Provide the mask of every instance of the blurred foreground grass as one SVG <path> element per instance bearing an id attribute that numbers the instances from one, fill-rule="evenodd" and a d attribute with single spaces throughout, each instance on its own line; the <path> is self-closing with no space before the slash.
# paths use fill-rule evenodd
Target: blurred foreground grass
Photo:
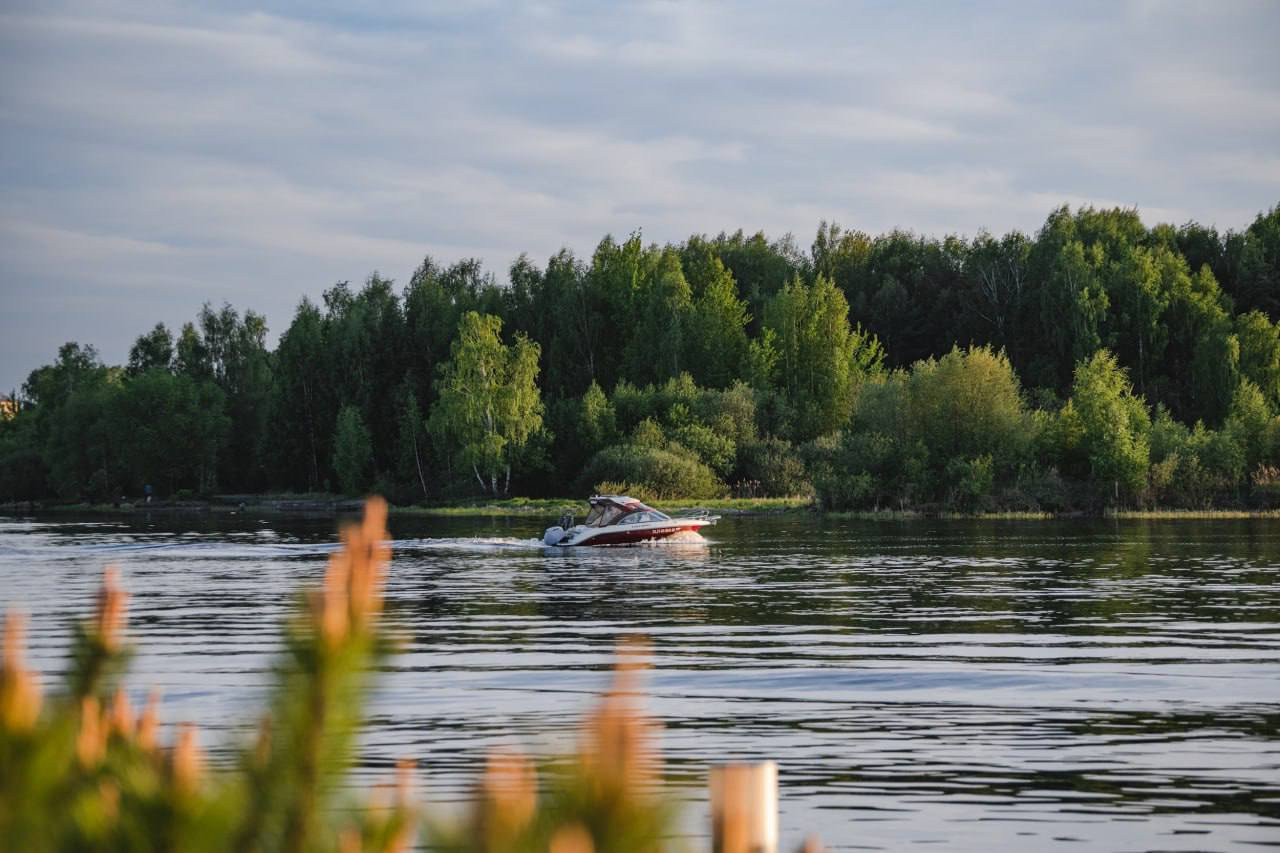
<path id="1" fill-rule="evenodd" d="M 178 725 L 168 746 L 159 743 L 156 696 L 137 713 L 120 685 L 131 653 L 125 635 L 127 595 L 108 568 L 93 617 L 75 628 L 68 669 L 60 693 L 44 700 L 37 676 L 24 663 L 23 620 L 13 613 L 6 616 L 0 677 L 0 847 L 11 850 L 212 851 L 403 851 L 416 842 L 448 851 L 553 851 L 559 853 L 654 851 L 668 847 L 674 816 L 670 804 L 658 794 L 661 772 L 652 723 L 638 710 L 634 680 L 648 655 L 635 644 L 621 650 L 614 684 L 585 723 L 576 755 L 544 764 L 542 780 L 529 757 L 513 752 L 493 753 L 477 786 L 470 817 L 461 823 L 433 820 L 412 798 L 414 762 L 403 759 L 385 786 L 362 795 L 351 791 L 344 781 L 352 763 L 371 672 L 395 649 L 380 619 L 389 554 L 385 502 L 375 498 L 367 503 L 363 520 L 342 530 L 343 548 L 331 557 L 322 584 L 305 592 L 284 627 L 284 650 L 275 668 L 275 685 L 251 741 L 237 746 L 233 763 L 215 770 L 206 767 L 195 725 Z"/>

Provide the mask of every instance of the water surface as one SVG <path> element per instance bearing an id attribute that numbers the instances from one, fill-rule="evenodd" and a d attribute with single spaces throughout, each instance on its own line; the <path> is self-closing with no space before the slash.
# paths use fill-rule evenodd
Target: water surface
<path id="1" fill-rule="evenodd" d="M 445 809 L 464 798 L 489 746 L 512 743 L 541 753 L 570 750 L 577 721 L 607 683 L 612 651 L 621 634 L 644 633 L 655 649 L 648 708 L 666 725 L 661 748 L 686 804 L 683 831 L 695 836 L 705 828 L 705 767 L 716 761 L 773 758 L 780 764 L 783 848 L 817 832 L 831 849 L 899 849 L 924 844 L 950 849 L 1201 850 L 1280 845 L 1280 525 L 1268 520 L 1196 522 L 844 522 L 792 516 L 725 518 L 700 545 L 549 552 L 534 543 L 547 520 L 392 518 L 395 552 L 388 592 L 389 617 L 407 641 L 380 679 L 357 781 L 383 781 L 398 756 L 418 757 L 430 800 Z M 139 702 L 153 685 L 163 690 L 163 719 L 199 721 L 215 754 L 241 736 L 261 703 L 279 626 L 300 584 L 318 578 L 334 539 L 332 519 L 132 517 L 128 519 L 0 518 L 0 604 L 30 613 L 31 660 L 51 681 L 61 667 L 70 622 L 88 610 L 104 564 L 119 563 L 131 592 L 130 625 L 138 650 L 129 684 Z"/>

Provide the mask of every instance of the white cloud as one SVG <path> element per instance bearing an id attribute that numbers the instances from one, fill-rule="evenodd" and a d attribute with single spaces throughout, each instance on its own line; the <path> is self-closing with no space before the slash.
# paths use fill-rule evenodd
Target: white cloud
<path id="1" fill-rule="evenodd" d="M 482 257 L 499 275 L 522 249 L 540 260 L 565 245 L 587 254 L 606 231 L 662 241 L 739 228 L 807 238 L 821 217 L 874 231 L 901 225 L 925 233 L 1036 228 L 1060 202 L 1138 205 L 1147 221 L 1198 219 L 1237 229 L 1274 202 L 1280 169 L 1268 143 L 1280 137 L 1280 76 L 1273 51 L 1278 19 L 1269 5 L 1188 12 L 1184 7 L 1059 10 L 1017 5 L 990 10 L 823 2 L 786 8 L 766 3 L 544 3 L 533 6 L 310 5 L 264 12 L 167 0 L 31 3 L 15 0 L 0 17 L 0 325 L 0 388 L 11 386 L 70 336 L 98 343 L 107 359 L 121 359 L 133 337 L 157 320 L 179 323 L 208 299 L 253 307 L 283 329 L 298 298 L 340 279 L 360 280 L 375 268 L 403 282 L 424 254 Z"/>
<path id="2" fill-rule="evenodd" d="M 300 74 L 331 73 L 336 67 L 334 60 L 311 52 L 290 38 L 296 25 L 285 25 L 268 16 L 256 14 L 226 21 L 223 27 L 174 25 L 87 17 L 0 15 L 0 26 L 6 30 L 11 38 L 93 44 L 99 49 L 110 50 L 121 47 L 182 56 L 194 62 L 214 61 L 258 72 Z"/>
<path id="3" fill-rule="evenodd" d="M 813 103 L 784 109 L 774 116 L 782 120 L 770 128 L 772 133 L 804 140 L 816 137 L 853 142 L 914 143 L 956 140 L 963 134 L 945 123 L 877 109 L 831 104 Z"/>
<path id="4" fill-rule="evenodd" d="M 114 263 L 128 258 L 170 256 L 175 255 L 175 249 L 163 243 L 120 236 L 96 234 L 5 217 L 0 219 L 0 241 L 9 246 L 15 257 L 57 259 L 64 263 L 94 267 L 109 267 Z"/>
<path id="5" fill-rule="evenodd" d="M 1179 122 L 1212 125 L 1220 131 L 1228 131 L 1240 127 L 1275 126 L 1280 123 L 1280 100 L 1277 96 L 1277 79 L 1248 80 L 1224 75 L 1213 70 L 1171 66 L 1146 69 L 1139 73 L 1135 82 L 1135 96 L 1169 109 L 1169 117 Z"/>
<path id="6" fill-rule="evenodd" d="M 1250 151 L 1221 152 L 1212 156 L 1205 165 L 1209 171 L 1224 180 L 1246 184 L 1267 184 L 1280 185 L 1280 156 L 1261 154 Z"/>

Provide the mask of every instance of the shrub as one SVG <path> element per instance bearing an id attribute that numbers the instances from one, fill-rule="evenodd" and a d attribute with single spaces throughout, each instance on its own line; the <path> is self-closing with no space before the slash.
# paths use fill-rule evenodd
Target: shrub
<path id="1" fill-rule="evenodd" d="M 1073 402 L 1069 400 L 1055 412 L 1037 412 L 1033 418 L 1033 444 L 1036 463 L 1046 468 L 1056 470 L 1069 477 L 1079 479 L 1087 478 L 1089 471 L 1089 462 L 1084 443 L 1084 428 Z"/>
<path id="2" fill-rule="evenodd" d="M 744 479 L 759 484 L 754 496 L 787 497 L 806 495 L 812 493 L 812 486 L 803 462 L 790 443 L 778 438 L 770 438 L 741 447 L 740 469 Z"/>
<path id="3" fill-rule="evenodd" d="M 640 484 L 633 484 L 621 481 L 611 481 L 607 480 L 596 484 L 592 489 L 593 494 L 604 495 L 620 495 L 632 497 L 647 504 L 653 504 L 658 502 L 659 498 L 648 486 Z"/>
<path id="4" fill-rule="evenodd" d="M 1245 454 L 1241 445 L 1229 431 L 1208 429 L 1199 421 L 1191 431 L 1176 424 L 1171 425 L 1158 416 L 1157 426 L 1153 426 L 1153 446 L 1158 440 L 1160 460 L 1151 465 L 1148 478 L 1151 495 L 1159 503 L 1170 506 L 1201 507 L 1209 505 L 1215 496 L 1235 490 L 1242 483 L 1245 469 Z"/>
<path id="5" fill-rule="evenodd" d="M 820 508 L 831 511 L 870 507 L 874 498 L 874 484 L 872 476 L 865 472 L 856 473 L 840 472 L 831 469 L 827 469 L 815 474 L 814 480 L 815 495 Z"/>
<path id="6" fill-rule="evenodd" d="M 831 510 L 869 508 L 896 503 L 903 507 L 913 496 L 914 491 L 927 481 L 925 466 L 926 451 L 920 442 L 906 443 L 895 437 L 878 432 L 855 433 L 849 432 L 825 436 L 806 446 L 805 451 L 816 497 L 820 505 Z"/>
<path id="7" fill-rule="evenodd" d="M 990 456 L 994 471 L 1009 475 L 1025 460 L 1030 444 L 1031 433 L 1018 379 L 1006 355 L 986 347 L 973 347 L 966 350 L 954 348 L 940 359 L 928 359 L 914 364 L 907 385 L 907 416 L 902 423 L 907 430 L 906 436 L 921 440 L 929 450 L 931 468 L 942 473 L 956 458 L 973 459 Z"/>
<path id="8" fill-rule="evenodd" d="M 1058 512 L 1074 508 L 1074 504 L 1069 487 L 1057 470 L 1052 468 L 1045 469 L 1033 464 L 1029 465 L 1020 472 L 1013 488 L 1001 497 L 1002 504 L 1013 508 L 1034 511 Z"/>
<path id="9" fill-rule="evenodd" d="M 733 439 L 724 433 L 718 432 L 703 424 L 690 422 L 674 430 L 674 438 L 681 445 L 691 450 L 720 477 L 726 477 L 736 465 L 737 449 Z"/>
<path id="10" fill-rule="evenodd" d="M 615 428 L 624 433 L 631 430 L 642 421 L 655 416 L 657 408 L 654 402 L 652 385 L 647 389 L 642 389 L 624 380 L 618 383 L 613 392 L 609 401 L 614 411 Z"/>
<path id="11" fill-rule="evenodd" d="M 916 362 L 909 372 L 900 370 L 871 379 L 859 389 L 840 465 L 848 473 L 863 471 L 872 474 L 876 486 L 867 497 L 877 504 L 882 500 L 905 500 L 907 496 L 971 504 L 977 496 L 990 494 L 997 479 L 1010 480 L 1031 458 L 1032 450 L 1045 427 L 1046 418 L 1027 411 L 1016 374 L 1005 355 L 986 346 L 966 349 L 954 348 L 941 358 Z"/>
<path id="12" fill-rule="evenodd" d="M 1252 486 L 1255 499 L 1265 506 L 1273 506 L 1280 502 L 1280 466 L 1261 464 L 1250 476 L 1250 481 Z"/>
<path id="13" fill-rule="evenodd" d="M 1234 393 L 1224 428 L 1240 447 L 1245 456 L 1245 463 L 1251 471 L 1269 458 L 1271 451 L 1269 444 L 1270 425 L 1273 419 L 1271 410 L 1259 389 L 1247 379 L 1241 381 Z"/>
<path id="14" fill-rule="evenodd" d="M 667 438 L 661 426 L 651 418 L 646 418 L 638 424 L 632 434 L 630 443 L 637 446 L 651 448 L 663 448 L 667 443 Z"/>
<path id="15" fill-rule="evenodd" d="M 609 447 L 599 452 L 589 461 L 581 479 L 587 488 L 608 482 L 629 484 L 636 489 L 643 489 L 654 500 L 719 498 L 728 492 L 724 483 L 689 450 L 673 442 L 661 447 L 631 443 Z"/>
<path id="16" fill-rule="evenodd" d="M 1127 373 L 1109 351 L 1102 350 L 1075 366 L 1071 404 L 1078 417 L 1093 479 L 1101 484 L 1114 483 L 1116 489 L 1135 494 L 1145 486 L 1150 458 L 1150 419 L 1144 400 L 1133 392 Z"/>
<path id="17" fill-rule="evenodd" d="M 994 485 L 994 473 L 992 457 L 988 454 L 972 458 L 955 458 L 948 462 L 946 469 L 946 477 L 950 487 L 949 502 L 959 508 L 969 510 L 974 509 L 981 499 L 990 495 Z"/>
<path id="18" fill-rule="evenodd" d="M 578 402 L 575 413 L 576 417 L 576 431 L 580 442 L 591 454 L 612 442 L 617 438 L 616 415 L 614 407 L 608 400 L 598 384 L 593 380 L 587 391 Z"/>
<path id="19" fill-rule="evenodd" d="M 727 478 L 739 465 L 738 451 L 743 444 L 756 439 L 755 391 L 741 381 L 724 390 L 700 388 L 686 372 L 663 383 L 639 388 L 624 381 L 619 383 L 606 407 L 603 401 L 596 399 L 593 404 L 596 409 L 608 412 L 615 436 L 619 433 L 631 435 L 630 443 L 653 448 L 667 448 L 669 440 L 692 452 L 720 478 Z M 601 450 L 601 444 L 589 448 L 591 453 Z M 616 438 L 606 443 L 616 443 Z"/>
<path id="20" fill-rule="evenodd" d="M 692 412 L 695 418 L 718 433 L 730 439 L 739 447 L 756 440 L 756 405 L 755 394 L 749 386 L 741 382 L 737 382 L 727 390 L 703 390 L 693 403 Z"/>

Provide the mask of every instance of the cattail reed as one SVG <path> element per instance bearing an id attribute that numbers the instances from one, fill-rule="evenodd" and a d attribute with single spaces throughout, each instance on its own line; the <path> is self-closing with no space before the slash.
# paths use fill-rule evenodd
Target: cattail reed
<path id="1" fill-rule="evenodd" d="M 366 631 L 371 619 L 376 618 L 382 609 L 382 590 L 390 557 L 389 536 L 385 528 L 387 505 L 381 498 L 369 498 L 363 522 L 346 526 L 341 533 L 343 548 L 333 554 L 328 563 L 322 587 L 311 594 L 312 617 L 317 631 L 328 647 L 335 648 L 347 639 L 350 634 Z"/>
<path id="2" fill-rule="evenodd" d="M 122 632 L 126 617 L 125 610 L 128 596 L 119 584 L 119 572 L 116 567 L 110 566 L 105 569 L 103 583 L 99 593 L 95 625 L 96 633 L 104 648 L 110 652 L 118 651 L 122 640 Z"/>
<path id="3" fill-rule="evenodd" d="M 536 774 L 532 764 L 524 754 L 510 750 L 494 750 L 488 757 L 477 798 L 477 812 L 476 817 L 477 833 L 485 839 L 487 849 L 496 850 L 510 845 L 525 829 L 534 817 L 537 803 Z"/>
<path id="4" fill-rule="evenodd" d="M 3 651 L 0 660 L 0 727 L 13 732 L 29 731 L 34 725 L 41 709 L 41 692 L 39 683 L 33 673 L 26 668 L 24 660 L 24 619 L 16 613 L 9 613 L 5 620 L 3 638 Z"/>
<path id="5" fill-rule="evenodd" d="M 159 699 L 159 693 L 153 690 L 149 693 L 147 702 L 138 720 L 136 741 L 139 747 L 148 752 L 154 752 L 157 744 L 158 715 L 157 711 Z"/>
<path id="6" fill-rule="evenodd" d="M 134 720 L 132 708 L 126 693 L 122 688 L 117 688 L 107 712 L 108 726 L 110 734 L 118 736 L 127 740 L 134 736 Z"/>
<path id="7" fill-rule="evenodd" d="M 638 675 L 648 664 L 649 649 L 647 641 L 641 638 L 629 638 L 619 643 L 613 683 L 597 710 L 589 717 L 584 728 L 585 738 L 580 751 L 580 758 L 595 783 L 604 790 L 620 794 L 635 794 L 648 789 L 658 768 L 658 756 L 653 747 L 655 736 L 653 724 L 638 710 Z"/>
<path id="8" fill-rule="evenodd" d="M 594 853 L 595 847 L 592 836 L 582 824 L 576 823 L 557 830 L 550 840 L 548 847 L 548 853 Z"/>
<path id="9" fill-rule="evenodd" d="M 95 696 L 87 696 L 82 699 L 78 734 L 76 740 L 76 755 L 82 766 L 87 769 L 95 767 L 102 759 L 105 753 L 108 729 L 103 720 L 100 711 L 100 704 Z"/>
<path id="10" fill-rule="evenodd" d="M 171 777 L 175 787 L 179 792 L 192 793 L 197 790 L 203 770 L 204 760 L 203 753 L 198 744 L 196 726 L 185 722 L 178 727 L 174 746 L 171 753 L 170 764 Z"/>

